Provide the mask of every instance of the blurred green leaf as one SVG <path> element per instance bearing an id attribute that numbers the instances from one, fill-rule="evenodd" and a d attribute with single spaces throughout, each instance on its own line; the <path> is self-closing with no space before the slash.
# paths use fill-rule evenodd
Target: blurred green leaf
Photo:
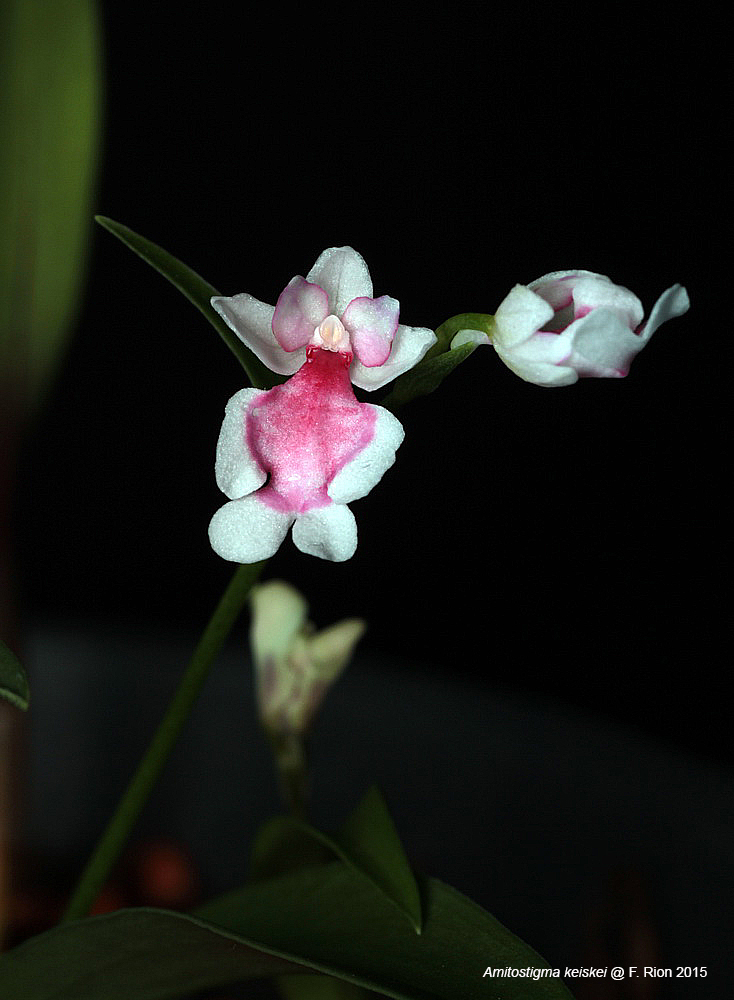
<path id="1" fill-rule="evenodd" d="M 20 709 L 27 710 L 29 702 L 29 688 L 27 678 L 21 665 L 14 653 L 0 639 L 0 697 L 4 698 Z"/>
<path id="2" fill-rule="evenodd" d="M 568 1000 L 571 996 L 560 978 L 493 978 L 489 984 L 481 978 L 487 966 L 540 969 L 548 968 L 543 959 L 473 902 L 435 879 L 420 881 L 425 915 L 423 935 L 416 935 L 400 913 L 375 887 L 338 860 L 246 887 L 201 907 L 195 917 L 151 909 L 128 910 L 61 925 L 0 956 L 0 996 L 35 1000 L 161 1000 L 248 979 L 314 970 L 400 1000 L 463 1000 L 491 996 L 495 1000 Z"/>
<path id="3" fill-rule="evenodd" d="M 210 298 L 221 293 L 185 264 L 156 244 L 146 239 L 127 227 L 104 216 L 96 216 L 96 221 L 119 239 L 168 280 L 194 304 L 217 331 L 243 367 L 252 385 L 256 388 L 270 388 L 282 380 L 265 366 L 232 331 L 211 306 Z"/>
<path id="4" fill-rule="evenodd" d="M 0 5 L 0 376 L 5 387 L 25 406 L 35 404 L 46 386 L 74 316 L 81 288 L 90 234 L 92 197 L 99 144 L 100 64 L 98 29 L 93 0 L 67 0 L 55 3 L 32 0 L 4 0 Z"/>

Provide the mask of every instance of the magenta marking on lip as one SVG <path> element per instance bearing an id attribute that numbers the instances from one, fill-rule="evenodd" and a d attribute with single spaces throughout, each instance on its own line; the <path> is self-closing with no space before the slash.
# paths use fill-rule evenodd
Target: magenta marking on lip
<path id="1" fill-rule="evenodd" d="M 333 477 L 374 438 L 376 411 L 355 399 L 349 376 L 347 359 L 338 353 L 316 348 L 309 351 L 307 361 L 288 381 L 253 400 L 247 411 L 246 430 L 248 445 L 261 466 L 269 475 L 268 483 L 257 493 L 261 501 L 276 510 L 297 514 L 333 503 L 326 490 Z"/>

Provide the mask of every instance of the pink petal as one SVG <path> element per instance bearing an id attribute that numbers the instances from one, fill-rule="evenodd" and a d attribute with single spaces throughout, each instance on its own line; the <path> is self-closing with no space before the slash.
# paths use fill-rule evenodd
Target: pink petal
<path id="1" fill-rule="evenodd" d="M 342 314 L 342 322 L 350 334 L 354 351 L 361 363 L 367 367 L 375 367 L 384 364 L 389 355 L 394 337 L 398 327 L 399 311 L 399 301 L 386 295 L 378 298 L 360 297 L 352 300 Z"/>
<path id="2" fill-rule="evenodd" d="M 315 329 L 329 313 L 328 294 L 320 287 L 307 281 L 302 276 L 295 276 L 281 294 L 276 304 L 272 322 L 273 333 L 281 347 L 288 352 L 296 351 L 309 343 Z"/>
<path id="3" fill-rule="evenodd" d="M 356 356 L 351 365 L 350 373 L 353 384 L 368 391 L 373 391 L 380 388 L 419 363 L 428 351 L 436 342 L 436 334 L 428 328 L 418 328 L 408 327 L 401 324 L 397 329 L 387 361 L 381 365 L 374 367 L 365 367 Z"/>

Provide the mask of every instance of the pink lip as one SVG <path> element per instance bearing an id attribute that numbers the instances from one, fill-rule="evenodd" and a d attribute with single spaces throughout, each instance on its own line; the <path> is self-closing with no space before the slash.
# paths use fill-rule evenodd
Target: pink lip
<path id="1" fill-rule="evenodd" d="M 276 510 L 301 514 L 310 509 L 327 506 L 332 502 L 327 492 L 330 480 L 373 439 L 376 419 L 374 409 L 357 401 L 350 382 L 347 356 L 317 348 L 309 350 L 306 362 L 289 381 L 269 391 L 252 402 L 247 412 L 246 429 L 248 445 L 261 466 L 270 475 L 267 484 L 257 493 L 261 501 Z"/>

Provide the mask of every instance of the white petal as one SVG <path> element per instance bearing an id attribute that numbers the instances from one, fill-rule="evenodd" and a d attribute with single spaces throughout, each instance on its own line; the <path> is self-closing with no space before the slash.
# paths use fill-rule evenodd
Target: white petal
<path id="1" fill-rule="evenodd" d="M 572 340 L 572 351 L 569 362 L 580 376 L 611 377 L 621 377 L 625 375 L 633 358 L 644 345 L 644 341 L 632 331 L 616 310 L 603 308 L 598 308 L 569 326 L 565 332 Z"/>
<path id="2" fill-rule="evenodd" d="M 305 279 L 320 286 L 329 296 L 329 312 L 341 317 L 342 313 L 354 298 L 365 297 L 373 298 L 373 288 L 369 270 L 362 256 L 350 247 L 335 247 L 323 251 Z"/>
<path id="3" fill-rule="evenodd" d="M 369 493 L 395 461 L 395 452 L 404 439 L 404 431 L 401 423 L 391 412 L 382 407 L 365 404 L 375 411 L 376 419 L 372 441 L 335 475 L 328 487 L 328 495 L 339 504 L 348 503 Z"/>
<path id="4" fill-rule="evenodd" d="M 628 289 L 613 282 L 605 275 L 583 270 L 553 272 L 531 282 L 526 286 L 550 303 L 557 312 L 565 307 L 571 297 L 576 313 L 580 310 L 582 316 L 592 309 L 604 307 L 617 310 L 627 321 L 629 326 L 634 329 L 639 325 L 644 314 L 642 304 L 636 295 Z M 567 323 L 574 317 L 569 316 Z"/>
<path id="5" fill-rule="evenodd" d="M 554 312 L 552 306 L 540 296 L 525 286 L 519 284 L 514 286 L 496 310 L 494 330 L 492 340 L 495 347 L 507 350 L 527 339 L 553 319 Z"/>
<path id="6" fill-rule="evenodd" d="M 587 311 L 593 309 L 604 308 L 616 311 L 627 323 L 632 331 L 638 327 L 644 315 L 644 309 L 638 297 L 628 289 L 614 283 L 601 275 L 590 275 L 578 279 L 575 283 L 573 291 L 574 306 L 576 311 Z"/>
<path id="7" fill-rule="evenodd" d="M 324 559 L 337 562 L 345 561 L 354 554 L 357 544 L 357 527 L 354 517 L 348 507 L 340 504 L 333 504 L 324 507 L 313 509 L 297 517 L 292 533 L 293 541 L 297 548 L 303 552 Z"/>
<path id="8" fill-rule="evenodd" d="M 581 269 L 568 269 L 570 270 L 552 272 L 532 281 L 527 283 L 527 287 L 537 292 L 556 309 L 562 308 L 566 303 L 569 296 L 578 280 L 583 277 L 602 279 L 604 281 L 610 281 L 607 276 Z"/>
<path id="9" fill-rule="evenodd" d="M 345 619 L 317 633 L 306 640 L 307 654 L 312 662 L 320 681 L 331 682 L 344 668 L 352 657 L 356 644 L 365 632 L 366 624 L 362 619 Z"/>
<path id="10" fill-rule="evenodd" d="M 264 584 L 253 588 L 250 597 L 253 611 L 250 638 L 257 667 L 264 668 L 267 661 L 273 658 L 282 659 L 287 655 L 296 637 L 305 625 L 308 612 L 308 606 L 304 598 L 296 589 L 286 582 L 278 580 L 271 580 Z"/>
<path id="11" fill-rule="evenodd" d="M 241 499 L 229 501 L 215 513 L 209 525 L 209 537 L 213 550 L 223 558 L 233 562 L 252 563 L 269 558 L 277 551 L 294 519 L 294 515 L 276 510 L 261 502 L 257 494 L 252 494 Z"/>
<path id="12" fill-rule="evenodd" d="M 350 377 L 353 384 L 369 391 L 376 390 L 417 364 L 437 340 L 434 332 L 427 328 L 415 328 L 399 325 L 387 360 L 383 365 L 376 367 L 366 367 L 355 358 L 350 367 Z"/>
<path id="13" fill-rule="evenodd" d="M 285 351 L 276 340 L 272 330 L 272 321 L 275 308 L 256 299 L 247 293 L 241 293 L 232 297 L 216 296 L 211 298 L 211 305 L 235 333 L 271 371 L 284 375 L 292 375 L 301 367 L 305 360 L 305 348 L 292 352 Z"/>
<path id="14" fill-rule="evenodd" d="M 237 499 L 255 491 L 266 481 L 267 474 L 251 451 L 247 440 L 246 427 L 247 410 L 250 403 L 259 396 L 264 395 L 264 391 L 247 387 L 237 393 L 227 402 L 224 419 L 217 444 L 215 468 L 216 481 L 220 490 L 231 499 Z"/>
<path id="15" fill-rule="evenodd" d="M 509 350 L 494 344 L 498 354 L 506 365 L 516 374 L 524 380 L 543 387 L 554 387 L 572 384 L 578 380 L 577 371 L 562 362 L 567 360 L 570 353 L 570 339 L 561 334 L 538 332 L 524 342 Z"/>
<path id="16" fill-rule="evenodd" d="M 681 284 L 675 284 L 663 292 L 653 307 L 647 321 L 639 334 L 642 342 L 646 343 L 658 327 L 669 319 L 677 317 L 683 314 L 689 309 L 690 303 L 687 291 Z"/>
<path id="17" fill-rule="evenodd" d="M 457 332 L 451 341 L 449 349 L 453 350 L 466 344 L 485 345 L 491 344 L 488 336 L 485 332 L 468 329 L 462 329 Z"/>
<path id="18" fill-rule="evenodd" d="M 581 276 L 587 276 L 603 278 L 609 280 L 606 275 L 583 269 L 568 269 L 566 270 L 560 270 L 546 274 L 535 280 L 527 283 L 527 286 L 533 290 L 541 283 L 556 281 L 568 278 L 575 278 Z"/>

